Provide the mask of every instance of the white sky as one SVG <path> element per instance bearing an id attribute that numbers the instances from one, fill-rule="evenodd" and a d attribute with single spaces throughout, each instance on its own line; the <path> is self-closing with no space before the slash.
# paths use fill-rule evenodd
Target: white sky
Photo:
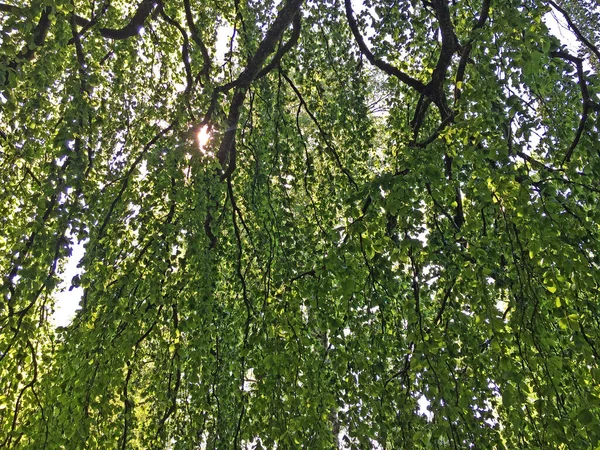
<path id="1" fill-rule="evenodd" d="M 50 319 L 52 324 L 56 327 L 66 327 L 71 323 L 75 315 L 76 311 L 80 307 L 79 303 L 83 294 L 83 290 L 80 286 L 69 291 L 69 287 L 72 279 L 75 275 L 81 274 L 81 269 L 78 269 L 77 266 L 84 254 L 83 242 L 75 245 L 72 249 L 72 254 L 68 259 L 64 270 L 61 274 L 62 281 L 59 285 L 57 294 L 55 295 L 56 301 L 55 306 L 55 310 Z"/>

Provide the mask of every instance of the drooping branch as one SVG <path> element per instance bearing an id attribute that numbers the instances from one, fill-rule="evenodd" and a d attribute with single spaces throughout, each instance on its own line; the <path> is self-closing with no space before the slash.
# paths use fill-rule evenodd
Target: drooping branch
<path id="1" fill-rule="evenodd" d="M 204 43 L 199 34 L 193 18 L 190 2 L 189 0 L 184 0 L 184 4 L 186 19 L 187 24 L 190 31 L 191 38 L 198 46 L 201 52 L 203 58 L 204 64 L 202 69 L 201 74 L 208 76 L 210 70 L 211 64 L 211 59 L 207 49 Z"/>
<path id="2" fill-rule="evenodd" d="M 186 76 L 186 86 L 185 90 L 187 107 L 191 117 L 195 120 L 193 113 L 189 104 L 189 95 L 193 86 L 193 77 L 189 59 L 189 39 L 187 33 L 183 28 L 176 20 L 172 18 L 161 7 L 160 13 L 161 17 L 169 24 L 176 28 L 182 36 L 183 41 L 181 50 L 181 54 Z"/>
<path id="3" fill-rule="evenodd" d="M 347 20 L 352 32 L 361 52 L 371 64 L 377 67 L 389 75 L 397 78 L 420 93 L 424 93 L 426 86 L 421 82 L 413 78 L 396 67 L 380 59 L 375 57 L 366 44 L 361 34 L 354 16 L 352 7 L 351 0 L 345 0 L 345 7 Z"/>
<path id="4" fill-rule="evenodd" d="M 590 109 L 600 110 L 600 106 L 591 100 L 588 89 L 583 68 L 583 60 L 564 51 L 554 51 L 550 53 L 551 56 L 563 59 L 575 64 L 577 69 L 578 77 L 578 84 L 579 84 L 582 97 L 582 112 L 578 128 L 575 137 L 565 155 L 561 164 L 564 164 L 570 161 L 574 150 L 578 143 L 583 133 Z"/>
<path id="5" fill-rule="evenodd" d="M 113 212 L 117 205 L 121 200 L 127 188 L 134 173 L 137 169 L 143 158 L 147 153 L 161 138 L 174 129 L 178 122 L 174 121 L 165 128 L 156 133 L 152 139 L 145 145 L 140 153 L 132 163 L 122 179 L 121 186 L 117 194 L 111 203 L 101 225 L 98 229 L 98 239 L 101 239 L 112 217 Z"/>
<path id="6" fill-rule="evenodd" d="M 469 60 L 470 54 L 474 40 L 473 36 L 463 47 L 460 60 L 458 66 L 456 75 L 455 100 L 455 104 L 460 98 L 461 91 L 457 84 L 463 82 L 467 63 Z M 484 27 L 489 15 L 491 0 L 483 0 L 482 5 L 482 9 L 479 18 L 471 30 L 473 31 L 480 29 Z"/>
<path id="7" fill-rule="evenodd" d="M 349 182 L 354 188 L 358 188 L 358 185 L 347 168 L 342 165 L 340 155 L 331 144 L 323 128 L 312 112 L 308 107 L 306 102 L 302 95 L 291 79 L 282 71 L 281 74 L 292 89 L 303 107 L 319 131 L 319 133 L 324 139 L 327 148 L 333 156 L 339 169 L 345 174 Z"/>
<path id="8" fill-rule="evenodd" d="M 206 117 L 203 122 L 209 122 L 218 94 L 237 88 L 228 111 L 227 128 L 217 154 L 220 163 L 224 170 L 221 179 L 227 179 L 236 168 L 236 159 L 235 136 L 247 88 L 258 75 L 263 76 L 268 72 L 261 71 L 267 58 L 275 49 L 276 44 L 282 37 L 285 30 L 299 15 L 299 9 L 304 0 L 288 0 L 278 14 L 276 18 L 260 43 L 257 50 L 248 62 L 245 68 L 235 80 L 219 88 L 215 89 L 210 107 Z M 282 46 L 281 51 L 276 53 L 274 60 L 278 63 L 282 56 L 293 46 L 294 40 L 293 34 L 292 44 Z M 300 32 L 295 30 L 294 33 Z"/>
<path id="9" fill-rule="evenodd" d="M 576 36 L 589 50 L 593 52 L 598 59 L 600 59 L 600 52 L 597 46 L 593 44 L 587 39 L 583 35 L 579 29 L 573 21 L 567 11 L 565 10 L 552 0 L 548 0 L 548 4 L 561 13 L 567 22 L 571 30 Z"/>
<path id="10" fill-rule="evenodd" d="M 123 40 L 138 35 L 148 17 L 155 8 L 161 3 L 156 0 L 143 0 L 139 5 L 130 21 L 123 28 L 110 28 L 104 27 L 99 29 L 99 33 L 106 38 L 116 40 Z M 43 13 L 42 19 L 36 28 L 34 42 L 38 46 L 44 43 L 49 24 L 49 17 L 52 7 L 46 7 Z M 78 34 L 82 34 L 91 27 L 98 21 L 98 16 L 90 20 L 78 15 L 74 15 L 75 23 L 79 26 L 85 28 Z M 0 11 L 16 14 L 27 12 L 26 8 L 0 3 Z M 43 29 L 45 25 L 46 29 L 40 34 L 38 28 Z M 74 43 L 71 39 L 70 43 Z M 38 34 L 40 38 L 37 38 Z"/>

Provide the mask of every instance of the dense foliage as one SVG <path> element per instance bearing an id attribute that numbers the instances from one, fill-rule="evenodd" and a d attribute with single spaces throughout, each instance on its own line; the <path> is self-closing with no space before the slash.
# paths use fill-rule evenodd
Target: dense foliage
<path id="1" fill-rule="evenodd" d="M 600 437 L 600 182 L 598 13 L 592 0 L 459 1 L 241 0 L 98 0 L 14 0 L 0 4 L 0 270 L 2 274 L 0 313 L 0 447 L 41 449 L 148 448 L 597 448 Z M 80 274 L 68 282 L 83 290 L 80 309 L 70 326 L 55 328 L 50 321 L 64 265 L 78 241 L 86 245 Z M 551 11 L 567 23 L 581 44 L 576 54 L 550 33 L 542 17 Z M 211 140 L 199 146 L 199 136 L 208 132 Z"/>

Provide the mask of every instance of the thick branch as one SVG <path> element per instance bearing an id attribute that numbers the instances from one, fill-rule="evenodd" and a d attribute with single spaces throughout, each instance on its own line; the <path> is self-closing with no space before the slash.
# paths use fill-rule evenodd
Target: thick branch
<path id="1" fill-rule="evenodd" d="M 246 92 L 246 89 L 240 88 L 236 90 L 231 103 L 227 120 L 228 127 L 225 133 L 217 154 L 218 159 L 224 169 L 221 179 L 224 180 L 232 174 L 236 167 L 236 155 L 237 153 L 235 144 L 236 132 Z"/>
<path id="2" fill-rule="evenodd" d="M 24 10 L 26 9 L 15 6 L 3 3 L 0 3 L 0 12 L 5 12 L 13 14 L 17 14 L 26 11 Z"/>
<path id="3" fill-rule="evenodd" d="M 218 94 L 237 88 L 232 100 L 227 121 L 228 126 L 217 154 L 220 163 L 224 170 L 221 179 L 223 180 L 229 177 L 236 167 L 236 159 L 235 136 L 246 91 L 250 84 L 259 75 L 264 76 L 267 72 L 261 70 L 267 58 L 275 49 L 285 30 L 299 15 L 300 7 L 304 0 L 288 0 L 278 14 L 276 18 L 260 43 L 256 52 L 250 59 L 247 65 L 237 79 L 215 90 L 207 116 L 203 122 L 210 120 Z M 279 52 L 274 56 L 274 61 L 279 61 L 285 52 Z M 284 45 L 281 49 L 287 51 L 292 47 Z"/>
<path id="4" fill-rule="evenodd" d="M 21 54 L 23 59 L 30 60 L 34 57 L 35 49 L 43 44 L 47 35 L 50 25 L 50 15 L 52 11 L 52 7 L 46 7 L 42 13 L 39 21 L 33 32 L 34 37 L 33 41 L 35 45 L 35 48 L 30 48 L 28 45 L 22 49 Z"/>
<path id="5" fill-rule="evenodd" d="M 128 24 L 123 27 L 118 29 L 108 28 L 100 28 L 99 33 L 104 37 L 109 39 L 120 40 L 126 39 L 138 35 L 140 31 L 143 27 L 146 20 L 157 4 L 157 0 L 143 0 L 139 5 L 134 15 L 131 19 Z M 79 26 L 87 27 L 91 24 L 90 20 L 77 16 L 76 19 Z"/>
<path id="6" fill-rule="evenodd" d="M 293 30 L 289 40 L 281 47 L 273 57 L 271 61 L 256 75 L 256 79 L 260 78 L 264 76 L 274 69 L 279 63 L 281 59 L 298 41 L 300 35 L 301 27 L 301 23 L 300 14 L 298 13 L 293 20 Z"/>
<path id="7" fill-rule="evenodd" d="M 233 83 L 233 87 L 242 87 L 247 88 L 256 77 L 269 55 L 274 51 L 278 41 L 280 40 L 285 30 L 292 22 L 299 12 L 300 7 L 304 0 L 288 0 L 279 13 L 260 44 L 256 52 L 250 60 L 244 70 Z"/>
<path id="8" fill-rule="evenodd" d="M 431 82 L 436 88 L 440 88 L 444 81 L 447 70 L 451 62 L 452 57 L 458 48 L 458 42 L 451 19 L 448 5 L 445 0 L 433 0 L 432 4 L 434 8 L 440 28 L 442 41 L 442 46 L 436 67 L 433 72 Z"/>
<path id="9" fill-rule="evenodd" d="M 434 8 L 441 32 L 442 46 L 437 62 L 432 75 L 431 81 L 427 84 L 425 92 L 437 106 L 444 121 L 453 117 L 453 113 L 447 104 L 446 95 L 444 91 L 444 81 L 454 53 L 459 49 L 458 40 L 454 31 L 449 9 L 446 0 L 433 0 L 431 4 Z"/>

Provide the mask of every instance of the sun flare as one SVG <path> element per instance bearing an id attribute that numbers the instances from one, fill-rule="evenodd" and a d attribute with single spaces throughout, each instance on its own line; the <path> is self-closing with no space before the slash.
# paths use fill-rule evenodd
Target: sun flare
<path id="1" fill-rule="evenodd" d="M 209 153 L 206 149 L 206 145 L 210 139 L 211 135 L 210 130 L 209 132 L 208 126 L 204 125 L 200 129 L 197 134 L 198 145 L 200 152 L 206 155 L 210 154 Z"/>

